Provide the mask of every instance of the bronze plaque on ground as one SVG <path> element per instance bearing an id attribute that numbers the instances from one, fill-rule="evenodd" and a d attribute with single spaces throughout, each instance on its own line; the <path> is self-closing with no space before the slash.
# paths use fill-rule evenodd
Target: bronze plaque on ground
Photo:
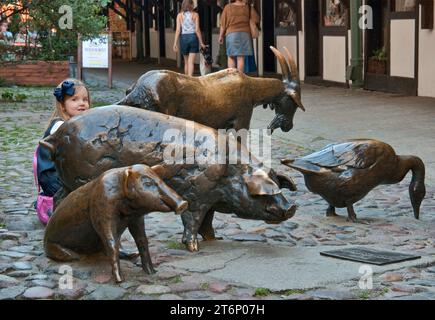
<path id="1" fill-rule="evenodd" d="M 335 250 L 330 251 L 320 252 L 321 255 L 335 258 L 366 263 L 380 266 L 390 264 L 411 260 L 419 259 L 421 256 L 406 254 L 390 251 L 383 251 L 367 248 L 353 247 L 355 248 L 350 248 Z"/>

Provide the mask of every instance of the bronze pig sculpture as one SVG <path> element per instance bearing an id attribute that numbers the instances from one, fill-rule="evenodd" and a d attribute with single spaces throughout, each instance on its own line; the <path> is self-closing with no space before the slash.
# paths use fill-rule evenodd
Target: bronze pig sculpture
<path id="1" fill-rule="evenodd" d="M 173 190 L 164 183 L 155 171 L 160 171 L 158 167 L 151 168 L 144 165 L 135 165 L 130 167 L 112 169 L 105 172 L 97 178 L 70 193 L 59 205 L 50 219 L 45 232 L 44 246 L 47 257 L 64 262 L 78 259 L 77 253 L 95 253 L 104 250 L 110 259 L 113 276 L 116 282 L 123 282 L 120 269 L 119 255 L 120 237 L 127 227 L 136 242 L 141 259 L 143 270 L 148 274 L 155 273 L 148 249 L 148 243 L 145 232 L 144 214 L 155 211 L 180 213 L 187 209 L 187 203 Z"/>
<path id="2" fill-rule="evenodd" d="M 159 113 L 125 106 L 107 106 L 92 109 L 67 121 L 53 134 L 40 142 L 41 146 L 51 150 L 65 193 L 69 193 L 109 169 L 136 164 L 145 164 L 149 166 L 164 164 L 164 170 L 159 174 L 163 180 L 189 203 L 189 208 L 181 215 L 184 226 L 183 241 L 190 251 L 198 251 L 197 233 L 201 234 L 206 241 L 215 239 L 212 223 L 215 210 L 224 213 L 235 213 L 242 218 L 264 220 L 271 223 L 278 223 L 293 217 L 297 207 L 288 201 L 281 193 L 281 188 L 285 187 L 294 190 L 295 186 L 292 180 L 271 170 L 266 174 L 267 168 L 231 135 L 222 134 L 211 128 L 193 122 Z M 222 162 L 214 163 L 203 161 L 211 158 L 208 153 L 218 154 L 218 143 L 221 138 L 233 141 L 237 146 L 236 160 L 233 165 L 228 159 L 229 151 Z M 174 153 L 174 147 L 183 147 L 181 163 L 168 163 L 164 157 Z M 183 142 L 174 141 L 172 135 L 165 136 L 173 130 L 181 134 Z M 192 150 L 201 157 L 188 158 L 186 150 Z M 188 131 L 194 134 L 194 138 L 188 139 Z"/>
<path id="3" fill-rule="evenodd" d="M 296 110 L 300 108 L 305 111 L 301 101 L 301 88 L 296 64 L 286 48 L 287 59 L 276 49 L 271 47 L 279 61 L 283 72 L 283 80 L 267 78 L 256 78 L 247 76 L 236 69 L 228 69 L 201 77 L 191 77 L 167 70 L 156 70 L 148 72 L 140 77 L 138 81 L 127 90 L 126 97 L 116 104 L 121 105 L 126 105 L 163 113 L 194 121 L 216 129 L 249 129 L 252 115 L 254 108 L 260 105 L 269 105 L 271 109 L 275 109 L 276 115 L 269 126 L 272 131 L 278 128 L 285 132 L 289 132 L 293 127 L 293 120 Z"/>
<path id="4" fill-rule="evenodd" d="M 425 196 L 425 166 L 422 160 L 415 156 L 398 156 L 390 145 L 376 140 L 350 140 L 342 143 L 332 144 L 317 152 L 301 158 L 288 160 L 282 160 L 282 163 L 301 172 L 304 176 L 307 188 L 312 192 L 318 194 L 330 204 L 326 212 L 326 216 L 336 216 L 335 208 L 347 208 L 348 214 L 348 220 L 354 222 L 358 221 L 352 205 L 365 197 L 370 191 L 379 185 L 396 184 L 403 180 L 408 172 L 412 170 L 412 178 L 409 188 L 409 192 L 415 218 L 419 220 L 420 206 Z"/>

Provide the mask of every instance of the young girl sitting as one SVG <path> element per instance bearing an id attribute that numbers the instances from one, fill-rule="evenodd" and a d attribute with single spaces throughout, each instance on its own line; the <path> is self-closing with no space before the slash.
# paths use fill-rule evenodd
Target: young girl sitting
<path id="1" fill-rule="evenodd" d="M 48 126 L 43 137 L 44 138 L 53 133 L 62 125 L 64 121 L 89 109 L 90 105 L 90 98 L 89 91 L 81 81 L 74 79 L 66 79 L 56 87 L 54 91 L 54 95 L 56 99 L 55 104 L 55 109 L 51 116 Z M 50 151 L 40 145 L 37 151 L 37 174 L 38 182 L 42 189 L 45 196 L 53 197 L 55 193 L 59 190 L 61 186 L 54 162 L 52 161 Z"/>
<path id="2" fill-rule="evenodd" d="M 66 79 L 54 89 L 54 96 L 56 97 L 55 108 L 43 137 L 44 138 L 53 133 L 67 120 L 89 109 L 90 105 L 90 95 L 88 90 L 81 81 L 74 79 Z M 41 146 L 37 150 L 37 175 L 38 183 L 42 188 L 44 196 L 53 197 L 60 188 L 61 184 L 53 161 L 49 150 Z M 121 245 L 119 253 L 120 259 L 132 259 L 138 257 L 138 252 L 124 250 Z M 37 213 L 41 221 L 46 224 L 50 215 L 41 217 L 39 212 Z"/>

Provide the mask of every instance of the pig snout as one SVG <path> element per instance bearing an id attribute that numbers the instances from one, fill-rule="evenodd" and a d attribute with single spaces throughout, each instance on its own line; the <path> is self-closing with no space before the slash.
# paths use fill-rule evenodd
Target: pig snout
<path id="1" fill-rule="evenodd" d="M 188 202 L 182 199 L 175 191 L 168 187 L 164 187 L 160 186 L 160 190 L 162 201 L 170 208 L 174 210 L 176 214 L 180 214 L 185 211 L 188 207 Z"/>
<path id="2" fill-rule="evenodd" d="M 295 215 L 297 207 L 296 205 L 288 202 L 287 200 L 283 199 L 279 199 L 280 201 L 269 204 L 266 208 L 267 212 L 272 214 L 277 219 L 270 220 L 266 220 L 266 223 L 271 224 L 278 224 L 291 218 Z"/>

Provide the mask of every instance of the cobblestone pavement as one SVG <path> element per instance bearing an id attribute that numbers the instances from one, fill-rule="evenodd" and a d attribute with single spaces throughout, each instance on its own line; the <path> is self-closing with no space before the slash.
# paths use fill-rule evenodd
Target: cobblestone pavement
<path id="1" fill-rule="evenodd" d="M 305 290 L 294 288 L 279 292 L 273 292 L 260 288 L 249 287 L 238 283 L 229 283 L 212 278 L 205 273 L 194 273 L 170 267 L 164 263 L 185 259 L 192 256 L 180 243 L 183 228 L 180 217 L 170 214 L 151 214 L 146 217 L 146 227 L 152 258 L 158 272 L 150 277 L 141 270 L 139 261 L 122 261 L 120 265 L 127 281 L 118 286 L 111 280 L 111 270 L 106 257 L 99 255 L 85 258 L 81 261 L 69 264 L 73 271 L 73 289 L 66 289 L 61 285 L 65 283 L 61 265 L 45 258 L 42 245 L 44 231 L 35 214 L 32 204 L 36 197 L 32 173 L 32 155 L 49 117 L 52 103 L 51 88 L 0 88 L 0 94 L 6 90 L 16 90 L 29 96 L 24 103 L 1 102 L 0 119 L 0 299 L 137 299 L 141 300 L 214 299 L 435 299 L 435 266 L 429 265 L 374 275 L 374 290 L 362 290 L 358 288 L 358 279 L 341 283 L 333 283 L 320 288 Z M 368 224 L 347 224 L 345 211 L 339 210 L 340 218 L 325 218 L 326 203 L 319 197 L 307 192 L 300 174 L 277 164 L 282 157 L 302 155 L 310 151 L 301 146 L 292 145 L 273 138 L 273 167 L 286 172 L 295 179 L 300 191 L 284 193 L 300 206 L 296 216 L 283 224 L 275 226 L 267 225 L 260 221 L 241 220 L 229 215 L 217 214 L 214 223 L 217 233 L 230 241 L 258 241 L 274 245 L 297 246 L 301 247 L 359 245 L 377 244 L 378 248 L 418 253 L 423 256 L 435 255 L 435 188 L 429 187 L 421 209 L 421 221 L 414 220 L 407 189 L 411 177 L 397 185 L 378 187 L 354 207 L 358 217 Z M 101 87 L 91 87 L 93 105 L 101 105 L 118 100 L 122 95 L 122 89 L 107 90 Z M 127 232 L 122 239 L 123 247 L 135 249 L 131 236 Z"/>

